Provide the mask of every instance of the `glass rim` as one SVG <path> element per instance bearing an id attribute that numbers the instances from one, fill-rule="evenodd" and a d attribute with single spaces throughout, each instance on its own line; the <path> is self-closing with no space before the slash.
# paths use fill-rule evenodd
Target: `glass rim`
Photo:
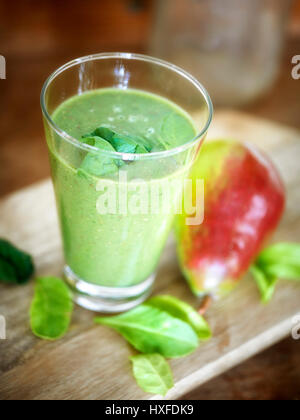
<path id="1" fill-rule="evenodd" d="M 147 55 L 132 53 L 110 52 L 112 53 L 102 53 L 89 55 L 72 60 L 57 69 L 48 77 L 43 86 L 41 93 L 40 101 L 43 114 L 50 126 L 57 134 L 68 142 L 79 148 L 88 152 L 95 152 L 103 154 L 109 157 L 126 160 L 144 160 L 167 157 L 181 153 L 193 147 L 205 136 L 212 121 L 214 111 L 212 102 L 209 94 L 205 87 L 193 76 L 183 69 L 169 62 L 153 57 Z M 71 68 L 86 62 L 110 59 L 118 59 L 142 61 L 154 64 L 158 66 L 166 68 L 178 74 L 193 84 L 200 92 L 206 103 L 208 111 L 208 118 L 201 131 L 192 139 L 184 144 L 168 150 L 143 154 L 124 153 L 101 150 L 93 146 L 81 142 L 77 139 L 71 136 L 59 127 L 53 120 L 47 109 L 45 99 L 47 91 L 53 81 L 61 74 L 65 71 Z"/>

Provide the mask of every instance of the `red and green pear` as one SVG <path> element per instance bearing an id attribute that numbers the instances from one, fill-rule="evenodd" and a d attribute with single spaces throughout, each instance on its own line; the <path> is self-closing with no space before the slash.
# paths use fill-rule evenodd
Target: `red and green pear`
<path id="1" fill-rule="evenodd" d="M 206 294 L 221 295 L 233 288 L 248 270 L 277 227 L 283 214 L 285 203 L 285 189 L 278 171 L 268 157 L 251 145 L 233 141 L 219 140 L 205 143 L 189 177 L 193 182 L 193 199 L 203 201 L 203 197 L 196 197 L 196 180 L 204 180 L 204 221 L 199 225 L 188 225 L 187 220 L 192 216 L 187 214 L 179 215 L 176 222 L 179 261 L 184 275 L 194 293 L 199 296 Z"/>

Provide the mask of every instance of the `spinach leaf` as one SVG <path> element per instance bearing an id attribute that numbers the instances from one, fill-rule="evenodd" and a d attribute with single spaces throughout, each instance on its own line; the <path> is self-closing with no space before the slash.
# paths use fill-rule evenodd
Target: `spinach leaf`
<path id="1" fill-rule="evenodd" d="M 97 127 L 92 133 L 82 136 L 82 141 L 87 144 L 97 147 L 100 151 L 105 150 L 126 154 L 143 154 L 151 152 L 151 145 L 145 139 L 133 136 L 119 134 L 106 127 Z M 101 176 L 112 173 L 116 171 L 126 163 L 123 160 L 106 157 L 102 153 L 90 152 L 87 155 L 78 171 L 79 174 L 91 174 L 95 176 Z"/>
<path id="2" fill-rule="evenodd" d="M 296 243 L 280 243 L 271 246 L 265 249 L 259 256 L 256 262 L 257 264 L 270 274 L 280 277 L 295 280 L 300 280 L 300 244 Z"/>
<path id="3" fill-rule="evenodd" d="M 143 353 L 158 353 L 168 358 L 174 358 L 184 356 L 194 351 L 198 345 L 198 339 L 196 334 L 192 328 L 186 323 L 178 319 L 173 317 L 166 312 L 146 304 L 144 304 L 124 314 L 118 316 L 102 318 L 96 318 L 95 322 L 99 324 L 105 325 L 113 328 L 117 331 L 134 347 Z"/>
<path id="4" fill-rule="evenodd" d="M 300 280 L 300 275 L 299 264 L 278 263 L 279 264 L 271 264 L 264 267 L 264 270 L 267 275 L 271 276 L 275 276 L 283 279 L 294 280 Z"/>
<path id="5" fill-rule="evenodd" d="M 78 171 L 79 175 L 89 174 L 100 177 L 107 174 L 115 172 L 118 168 L 116 159 L 108 157 L 100 153 L 94 152 L 89 152 L 86 156 L 81 165 Z M 85 137 L 85 143 L 96 147 L 100 150 L 105 150 L 115 152 L 115 151 L 111 144 L 105 140 L 99 137 Z"/>
<path id="6" fill-rule="evenodd" d="M 137 146 L 135 142 L 129 141 L 126 140 L 128 139 L 115 137 L 112 141 L 111 143 L 116 151 L 120 153 L 127 153 L 132 154 L 136 153 Z"/>
<path id="7" fill-rule="evenodd" d="M 66 284 L 61 279 L 54 277 L 45 277 L 36 279 L 35 295 L 30 310 L 30 320 L 33 333 L 38 337 L 47 340 L 56 340 L 63 337 L 68 330 L 70 324 L 73 308 L 72 296 L 70 291 Z"/>
<path id="8" fill-rule="evenodd" d="M 105 140 L 110 143 L 115 133 L 113 131 L 106 127 L 101 127 L 103 126 L 96 128 L 94 131 L 89 134 L 88 134 L 81 136 L 85 139 L 86 138 L 96 137 L 94 136 L 99 137 Z"/>
<path id="9" fill-rule="evenodd" d="M 106 127 L 101 127 L 96 128 L 92 133 L 83 136 L 84 142 L 86 142 L 85 138 L 91 138 L 95 137 L 101 138 L 107 142 L 113 147 L 114 151 L 121 153 L 137 153 L 141 154 L 151 152 L 151 144 L 144 138 L 136 136 L 132 136 L 125 134 L 118 133 Z"/>
<path id="10" fill-rule="evenodd" d="M 6 240 L 0 239 L 0 281 L 7 283 L 18 284 L 22 284 L 26 283 L 30 279 L 34 272 L 34 268 L 33 261 L 31 256 L 18 249 L 13 245 Z"/>
<path id="11" fill-rule="evenodd" d="M 261 270 L 259 266 L 255 265 L 253 265 L 250 270 L 255 280 L 261 295 L 261 299 L 263 303 L 268 303 L 272 298 L 274 294 L 276 285 L 278 280 L 278 278 L 273 276 L 269 276 L 262 270 Z"/>
<path id="12" fill-rule="evenodd" d="M 148 150 L 142 145 L 137 143 L 137 142 L 133 137 L 125 136 L 122 137 L 116 134 L 113 138 L 111 142 L 111 143 L 117 152 L 122 153 L 140 154 L 144 154 L 148 153 Z"/>
<path id="13" fill-rule="evenodd" d="M 198 336 L 199 340 L 209 340 L 212 336 L 211 329 L 205 320 L 193 307 L 179 299 L 172 296 L 166 295 L 161 295 L 150 299 L 147 304 L 162 310 L 177 318 L 178 318 L 187 323 L 194 329 Z"/>
<path id="14" fill-rule="evenodd" d="M 148 354 L 146 355 L 139 355 L 131 357 L 131 360 L 133 364 L 133 374 L 139 386 L 146 392 L 157 394 L 164 396 L 174 385 L 172 372 L 169 365 L 163 356 L 159 354 Z"/>
<path id="15" fill-rule="evenodd" d="M 292 280 L 300 280 L 300 244 L 296 243 L 278 243 L 267 248 L 260 254 L 255 263 L 251 268 L 251 271 L 256 281 L 262 296 L 262 301 L 265 303 L 270 301 L 273 295 L 277 281 L 281 278 Z"/>

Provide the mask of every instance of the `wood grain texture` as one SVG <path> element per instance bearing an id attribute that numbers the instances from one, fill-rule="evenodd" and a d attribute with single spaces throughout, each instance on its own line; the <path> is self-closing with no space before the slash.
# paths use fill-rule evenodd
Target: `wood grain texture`
<path id="1" fill-rule="evenodd" d="M 129 357 L 133 351 L 118 334 L 104 327 L 92 325 L 94 314 L 76 307 L 71 329 L 65 338 L 58 342 L 50 343 L 38 340 L 30 332 L 28 316 L 29 307 L 33 292 L 33 283 L 23 287 L 0 285 L 0 313 L 7 318 L 7 341 L 0 341 L 0 399 L 139 399 L 152 398 L 139 389 L 132 378 Z M 246 278 L 232 294 L 212 306 L 207 315 L 215 336 L 211 341 L 200 346 L 196 352 L 188 357 L 170 362 L 174 372 L 176 386 L 168 393 L 167 398 L 174 399 L 182 397 L 185 393 L 243 361 L 288 335 L 292 326 L 292 317 L 300 311 L 300 285 L 296 282 L 281 281 L 271 305 L 260 305 L 258 292 L 252 278 Z M 52 190 L 50 181 L 46 181 L 0 200 L 0 237 L 6 237 L 33 254 L 36 263 L 38 275 L 61 274 L 63 262 Z M 298 131 L 234 112 L 224 112 L 216 114 L 210 137 L 233 137 L 256 143 L 270 154 L 280 169 L 288 189 L 288 205 L 284 219 L 276 235 L 275 240 L 300 240 L 300 193 L 299 189 L 300 169 L 298 162 L 300 150 L 300 136 Z M 173 242 L 170 241 L 163 256 L 156 284 L 156 293 L 170 293 L 198 306 L 198 301 L 191 294 L 178 269 Z"/>
<path id="2" fill-rule="evenodd" d="M 300 377 L 300 366 L 299 361 L 300 341 L 295 342 L 291 337 L 284 340 L 238 366 L 230 370 L 183 397 L 183 399 L 194 400 L 282 400 L 300 400 L 300 391 L 299 387 Z"/>

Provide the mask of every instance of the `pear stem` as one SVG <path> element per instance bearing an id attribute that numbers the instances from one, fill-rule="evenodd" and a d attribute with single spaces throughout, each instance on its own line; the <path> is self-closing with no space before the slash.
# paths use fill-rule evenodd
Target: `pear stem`
<path id="1" fill-rule="evenodd" d="M 205 296 L 202 302 L 198 312 L 201 316 L 205 315 L 205 314 L 208 310 L 213 302 L 213 300 L 212 296 L 208 295 L 206 296 Z"/>

